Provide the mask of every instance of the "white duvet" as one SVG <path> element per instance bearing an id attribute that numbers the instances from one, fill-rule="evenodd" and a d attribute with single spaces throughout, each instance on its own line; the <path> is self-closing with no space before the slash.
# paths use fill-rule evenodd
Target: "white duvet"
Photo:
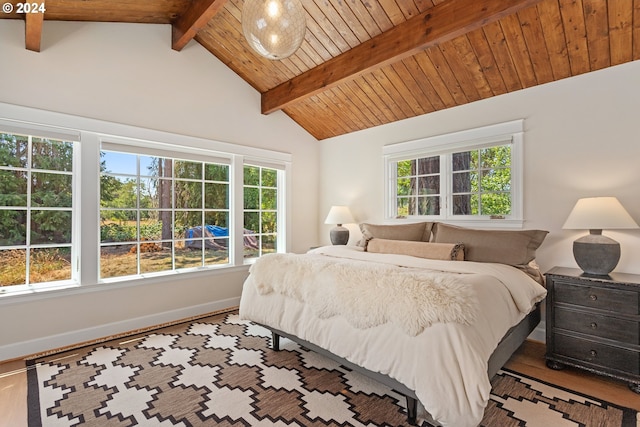
<path id="1" fill-rule="evenodd" d="M 434 420 L 444 426 L 477 426 L 481 420 L 490 395 L 491 387 L 487 372 L 487 364 L 490 356 L 508 329 L 523 319 L 546 294 L 546 289 L 522 272 L 512 267 L 500 264 L 459 261 L 436 261 L 408 256 L 364 252 L 361 248 L 349 246 L 331 246 L 316 249 L 310 252 L 327 256 L 369 261 L 379 264 L 386 264 L 453 273 L 464 283 L 472 287 L 476 295 L 479 307 L 473 324 L 449 323 L 435 323 L 416 336 L 407 335 L 395 324 L 391 322 L 368 328 L 353 327 L 341 314 L 321 320 L 309 305 L 297 299 L 277 293 L 259 294 L 254 283 L 255 276 L 251 273 L 244 284 L 240 305 L 240 318 L 270 326 L 308 341 L 369 370 L 386 374 L 415 391 L 418 398 Z"/>

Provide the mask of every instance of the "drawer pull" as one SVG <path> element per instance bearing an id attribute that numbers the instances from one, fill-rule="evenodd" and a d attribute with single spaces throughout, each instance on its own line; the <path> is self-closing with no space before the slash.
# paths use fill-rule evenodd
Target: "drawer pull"
<path id="1" fill-rule="evenodd" d="M 593 322 L 590 325 L 591 329 L 595 329 L 593 330 L 597 329 L 597 323 Z"/>
<path id="2" fill-rule="evenodd" d="M 597 355 L 597 351 L 593 350 L 591 350 L 590 353 L 591 356 L 595 358 Z"/>
<path id="3" fill-rule="evenodd" d="M 590 300 L 595 301 L 597 300 L 597 295 L 593 294 L 592 294 L 589 296 Z"/>

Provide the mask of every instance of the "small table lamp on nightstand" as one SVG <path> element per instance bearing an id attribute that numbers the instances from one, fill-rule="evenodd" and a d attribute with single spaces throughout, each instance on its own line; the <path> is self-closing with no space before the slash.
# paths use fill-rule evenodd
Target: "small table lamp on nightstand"
<path id="1" fill-rule="evenodd" d="M 591 233 L 574 241 L 573 248 L 574 257 L 579 267 L 586 273 L 596 275 L 608 275 L 616 266 L 620 257 L 620 244 L 612 239 L 602 235 L 602 229 L 627 229 L 638 228 L 637 224 L 615 197 L 595 197 L 579 199 L 564 224 L 563 229 L 588 229 Z"/>
<path id="2" fill-rule="evenodd" d="M 330 240 L 333 245 L 346 245 L 349 239 L 349 231 L 347 228 L 342 226 L 342 224 L 350 223 L 354 223 L 355 221 L 348 207 L 346 206 L 332 206 L 325 220 L 325 224 L 334 224 L 338 225 L 330 230 Z"/>

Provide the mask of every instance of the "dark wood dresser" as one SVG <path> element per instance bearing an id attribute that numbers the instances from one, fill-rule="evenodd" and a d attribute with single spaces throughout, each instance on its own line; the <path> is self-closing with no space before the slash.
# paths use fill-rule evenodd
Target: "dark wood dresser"
<path id="1" fill-rule="evenodd" d="M 608 276 L 597 276 L 585 274 L 579 269 L 555 267 L 545 274 L 548 293 L 546 300 L 546 361 L 548 368 L 561 369 L 568 365 L 628 382 L 630 389 L 640 394 L 640 275 L 617 273 L 612 273 Z"/>

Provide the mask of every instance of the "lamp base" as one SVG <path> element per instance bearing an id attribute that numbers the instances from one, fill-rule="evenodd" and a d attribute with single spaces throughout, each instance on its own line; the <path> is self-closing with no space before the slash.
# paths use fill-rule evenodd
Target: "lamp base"
<path id="1" fill-rule="evenodd" d="M 582 237 L 574 241 L 573 248 L 574 257 L 579 267 L 586 273 L 594 275 L 600 275 L 607 276 L 616 266 L 620 258 L 620 247 L 619 243 L 612 239 L 597 233 L 598 230 L 592 230 L 591 234 Z"/>
<path id="2" fill-rule="evenodd" d="M 346 245 L 349 239 L 349 230 L 345 227 L 338 225 L 330 230 L 330 240 L 333 245 Z"/>

